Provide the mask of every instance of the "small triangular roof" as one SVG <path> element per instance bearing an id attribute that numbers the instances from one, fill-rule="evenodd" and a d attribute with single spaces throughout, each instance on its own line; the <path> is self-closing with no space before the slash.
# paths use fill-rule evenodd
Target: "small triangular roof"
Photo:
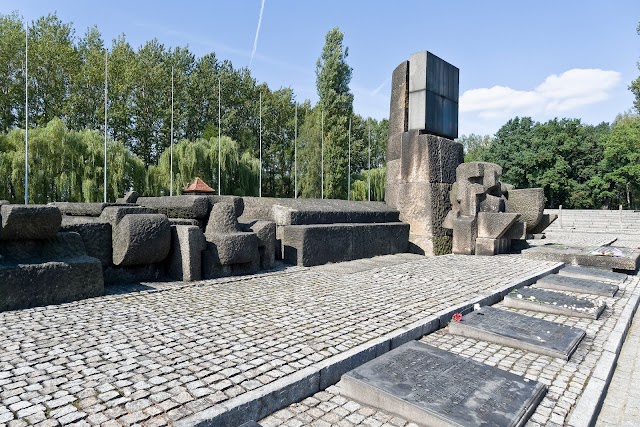
<path id="1" fill-rule="evenodd" d="M 187 186 L 183 188 L 183 193 L 202 193 L 215 194 L 215 190 L 208 186 L 200 177 L 196 177 L 192 183 Z"/>

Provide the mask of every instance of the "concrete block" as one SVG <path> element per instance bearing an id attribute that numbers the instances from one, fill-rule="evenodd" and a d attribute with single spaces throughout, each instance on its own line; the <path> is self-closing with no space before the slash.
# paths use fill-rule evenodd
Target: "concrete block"
<path id="1" fill-rule="evenodd" d="M 426 126 L 425 119 L 427 114 L 426 97 L 427 93 L 425 89 L 417 92 L 409 92 L 409 101 L 408 124 L 408 130 L 411 131 L 413 130 L 418 131 L 425 130 Z"/>
<path id="2" fill-rule="evenodd" d="M 275 265 L 276 243 L 276 223 L 269 221 L 253 221 L 246 224 L 241 224 L 244 231 L 256 233 L 258 241 L 258 247 L 260 259 L 260 269 L 271 269 Z"/>
<path id="3" fill-rule="evenodd" d="M 208 254 L 217 264 L 222 265 L 240 264 L 254 262 L 259 260 L 258 243 L 257 235 L 254 233 L 247 233 L 240 232 L 236 233 L 227 233 L 207 236 L 207 250 Z"/>
<path id="4" fill-rule="evenodd" d="M 515 212 L 521 214 L 521 220 L 527 223 L 527 231 L 531 233 L 534 228 L 539 224 L 543 216 L 544 206 L 546 201 L 543 188 L 530 188 L 526 189 L 513 189 L 508 192 L 509 196 L 505 204 L 505 212 Z"/>
<path id="5" fill-rule="evenodd" d="M 108 206 L 103 209 L 98 221 L 109 223 L 114 228 L 126 215 L 133 214 L 156 214 L 158 213 L 157 209 L 144 207 L 134 206 Z"/>
<path id="6" fill-rule="evenodd" d="M 126 215 L 118 222 L 113 231 L 113 264 L 117 266 L 127 266 L 157 263 L 164 260 L 168 255 L 171 245 L 171 231 L 169 222 L 166 216 L 159 214 L 136 214 L 134 215 Z"/>
<path id="7" fill-rule="evenodd" d="M 499 239 L 491 238 L 486 238 L 478 237 L 476 239 L 475 254 L 482 256 L 491 256 L 495 255 L 499 253 Z"/>
<path id="8" fill-rule="evenodd" d="M 57 234 L 60 229 L 62 218 L 60 211 L 57 207 L 44 205 L 2 205 L 0 208 L 0 240 L 36 239 L 35 240 L 52 238 Z"/>
<path id="9" fill-rule="evenodd" d="M 289 226 L 284 227 L 283 239 L 284 255 L 285 262 L 296 265 L 305 266 L 310 266 L 370 257 L 387 254 L 406 252 L 408 246 L 409 224 L 399 223 L 365 224 L 324 224 Z"/>
<path id="10" fill-rule="evenodd" d="M 76 232 L 81 236 L 87 255 L 99 259 L 104 268 L 112 263 L 112 228 L 109 223 L 91 222 L 89 223 L 83 223 L 63 225 L 61 231 L 70 232 Z"/>
<path id="11" fill-rule="evenodd" d="M 109 204 L 103 203 L 82 203 L 60 202 L 53 202 L 48 205 L 57 207 L 63 215 L 76 216 L 80 216 L 99 217 L 103 210 Z"/>
<path id="12" fill-rule="evenodd" d="M 531 229 L 530 233 L 533 234 L 539 234 L 541 233 L 548 227 L 558 218 L 558 214 L 543 214 L 541 219 L 539 223 Z"/>
<path id="13" fill-rule="evenodd" d="M 179 225 L 177 226 L 171 226 L 171 248 L 168 258 L 168 276 L 173 279 L 183 281 L 193 281 L 202 279 L 202 253 L 206 248 L 207 244 L 204 235 L 199 227 L 186 225 Z"/>
<path id="14" fill-rule="evenodd" d="M 409 90 L 409 65 L 408 61 L 404 61 L 392 72 L 392 86 L 390 104 L 389 129 L 389 136 L 393 136 L 401 133 L 407 131 L 408 127 L 408 115 L 409 105 L 408 107 L 409 98 L 408 94 Z"/>
<path id="15" fill-rule="evenodd" d="M 452 252 L 456 254 L 473 255 L 475 252 L 477 233 L 477 223 L 474 217 L 461 216 L 454 222 L 452 246 Z"/>
<path id="16" fill-rule="evenodd" d="M 496 239 L 501 238 L 514 223 L 520 214 L 515 213 L 493 212 L 479 212 L 477 216 L 477 223 L 478 237 L 483 238 Z"/>
<path id="17" fill-rule="evenodd" d="M 518 219 L 513 223 L 503 236 L 505 239 L 516 240 L 522 240 L 526 239 L 526 223 Z"/>
<path id="18" fill-rule="evenodd" d="M 139 197 L 136 202 L 141 206 L 153 208 L 157 209 L 158 213 L 163 214 L 170 218 L 174 218 L 197 219 L 202 220 L 207 218 L 210 208 L 210 201 L 206 196 L 190 195 L 182 195 L 178 196 L 150 197 Z"/>
<path id="19" fill-rule="evenodd" d="M 124 194 L 123 201 L 125 203 L 137 203 L 137 198 L 138 200 L 139 194 L 135 191 L 131 190 Z"/>
<path id="20" fill-rule="evenodd" d="M 100 261 L 86 255 L 81 237 L 76 233 L 58 233 L 55 237 L 39 240 L 23 240 L 7 241 L 0 244 L 0 311 L 13 310 L 68 302 L 96 296 L 104 295 L 104 283 Z"/>
<path id="21" fill-rule="evenodd" d="M 241 231 L 241 229 L 237 219 L 236 211 L 234 205 L 227 203 L 216 203 L 211 210 L 205 233 L 207 240 L 211 241 L 214 235 L 225 233 L 236 233 Z"/>
<path id="22" fill-rule="evenodd" d="M 227 203 L 233 205 L 236 217 L 242 216 L 244 212 L 245 206 L 243 197 L 227 195 L 208 195 L 206 196 L 210 203 L 210 210 L 213 205 L 220 203 Z M 253 219 L 258 219 L 257 217 Z"/>

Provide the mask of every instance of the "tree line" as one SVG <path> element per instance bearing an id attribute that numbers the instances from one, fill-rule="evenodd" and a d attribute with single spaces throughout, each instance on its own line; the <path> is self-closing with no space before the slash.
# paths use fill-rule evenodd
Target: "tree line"
<path id="1" fill-rule="evenodd" d="M 517 117 L 504 124 L 493 137 L 473 134 L 459 138 L 465 147 L 465 161 L 487 161 L 503 165 L 503 180 L 519 188 L 544 187 L 547 207 L 556 208 L 560 205 L 567 208 L 582 209 L 616 209 L 620 204 L 626 209 L 636 209 L 640 207 L 640 115 L 626 113 L 618 116 L 612 124 L 604 123 L 595 126 L 582 123 L 579 119 L 554 119 L 543 123 L 534 121 L 529 117 Z"/>
<path id="2" fill-rule="evenodd" d="M 294 157 L 297 147 L 298 195 L 306 197 L 347 198 L 348 121 L 351 120 L 351 192 L 354 197 L 364 198 L 362 190 L 371 175 L 372 200 L 382 200 L 384 196 L 384 170 L 388 121 L 365 118 L 353 112 L 353 97 L 348 89 L 352 70 L 347 64 L 348 49 L 342 45 L 343 35 L 337 27 L 329 32 L 316 69 L 319 102 L 312 106 L 310 101 L 297 102 L 292 88 L 273 89 L 253 78 L 248 68 L 234 68 L 230 61 L 218 59 L 214 51 L 198 58 L 186 47 L 166 47 L 155 38 L 134 50 L 123 34 L 113 40 L 108 50 L 97 27 L 91 27 L 78 38 L 71 23 L 62 22 L 54 13 L 41 17 L 28 25 L 28 58 L 25 46 L 25 26 L 17 11 L 0 17 L 0 197 L 19 203 L 24 191 L 24 146 L 18 141 L 25 123 L 25 82 L 28 90 L 29 140 L 34 146 L 30 153 L 30 201 L 40 203 L 54 200 L 101 201 L 103 153 L 97 145 L 104 130 L 105 99 L 104 95 L 106 59 L 108 92 L 107 117 L 109 183 L 107 188 L 110 201 L 130 187 L 146 195 L 169 194 L 169 148 L 171 141 L 171 82 L 173 74 L 174 160 L 174 193 L 199 175 L 217 189 L 218 126 L 223 136 L 221 143 L 222 194 L 257 195 L 260 170 L 258 141 L 262 140 L 262 196 L 294 197 Z M 28 77 L 25 81 L 25 59 L 28 59 Z M 369 139 L 371 150 L 369 171 Z"/>

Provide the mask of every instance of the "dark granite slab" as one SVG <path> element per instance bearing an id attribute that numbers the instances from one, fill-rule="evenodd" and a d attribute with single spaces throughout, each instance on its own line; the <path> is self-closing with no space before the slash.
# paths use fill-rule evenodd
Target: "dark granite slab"
<path id="1" fill-rule="evenodd" d="M 588 300 L 571 295 L 536 288 L 526 287 L 521 289 L 515 290 L 504 297 L 504 304 L 509 307 L 546 313 L 563 315 L 567 316 L 597 319 L 607 305 L 603 302 L 599 306 Z"/>
<path id="2" fill-rule="evenodd" d="M 613 297 L 619 289 L 617 285 L 593 280 L 581 279 L 554 274 L 550 274 L 540 279 L 532 286 L 539 288 L 572 292 L 596 295 L 609 297 Z"/>
<path id="3" fill-rule="evenodd" d="M 560 270 L 558 274 L 563 276 L 572 277 L 583 279 L 593 280 L 609 282 L 617 284 L 622 282 L 626 279 L 627 275 L 623 273 L 619 273 L 600 269 L 575 266 L 567 265 Z"/>
<path id="4" fill-rule="evenodd" d="M 562 325 L 552 322 L 512 312 L 491 307 L 483 307 L 466 315 L 458 322 L 452 321 L 449 325 L 449 332 L 455 334 L 508 346 L 568 360 L 586 333 L 581 329 Z"/>
<path id="5" fill-rule="evenodd" d="M 349 398 L 394 414 L 421 425 L 454 426 L 523 426 L 546 392 L 546 387 L 538 382 L 526 380 L 519 376 L 419 342 L 413 341 L 397 348 L 345 374 L 339 384 L 340 393 Z"/>
<path id="6" fill-rule="evenodd" d="M 520 253 L 526 258 L 560 262 L 570 265 L 576 265 L 600 268 L 611 270 L 615 269 L 629 271 L 634 271 L 638 269 L 638 265 L 640 258 L 640 250 L 636 249 L 617 247 L 610 248 L 619 250 L 624 256 L 619 257 L 596 255 L 590 253 L 596 248 L 590 247 L 579 247 L 569 246 L 553 243 L 524 250 Z"/>

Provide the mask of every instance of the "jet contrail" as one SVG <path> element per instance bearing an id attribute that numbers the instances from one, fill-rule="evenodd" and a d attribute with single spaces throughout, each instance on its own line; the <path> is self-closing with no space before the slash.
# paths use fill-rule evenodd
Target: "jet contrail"
<path id="1" fill-rule="evenodd" d="M 258 24 L 257 26 L 256 33 L 254 41 L 253 49 L 251 54 L 249 68 L 251 68 L 252 62 L 253 59 L 257 48 L 257 46 L 261 24 L 263 13 L 265 2 L 265 0 L 261 0 L 261 6 Z"/>

